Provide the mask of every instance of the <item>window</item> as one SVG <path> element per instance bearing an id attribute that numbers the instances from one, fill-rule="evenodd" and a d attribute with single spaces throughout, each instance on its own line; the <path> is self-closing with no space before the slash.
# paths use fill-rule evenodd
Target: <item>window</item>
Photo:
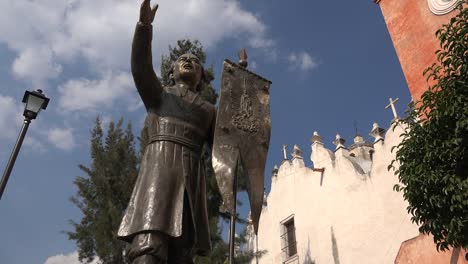
<path id="1" fill-rule="evenodd" d="M 282 223 L 282 233 L 281 237 L 282 245 L 282 253 L 284 257 L 285 260 L 296 255 L 297 253 L 296 239 L 295 232 L 295 228 L 294 217 L 290 217 L 283 222 Z"/>

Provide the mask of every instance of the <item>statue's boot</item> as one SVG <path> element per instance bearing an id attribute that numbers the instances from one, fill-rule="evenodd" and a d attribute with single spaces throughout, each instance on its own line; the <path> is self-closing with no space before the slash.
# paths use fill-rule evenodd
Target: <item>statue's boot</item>
<path id="1" fill-rule="evenodd" d="M 143 255 L 136 258 L 132 261 L 132 264 L 167 264 L 167 262 L 163 260 L 152 255 Z"/>
<path id="2" fill-rule="evenodd" d="M 175 257 L 170 257 L 167 263 L 170 264 L 194 264 L 192 256 L 179 256 Z"/>
<path id="3" fill-rule="evenodd" d="M 189 247 L 185 247 L 181 246 L 181 240 L 179 240 L 174 243 L 171 244 L 174 245 L 179 245 L 179 247 L 171 248 L 170 246 L 169 251 L 169 257 L 167 260 L 167 264 L 193 264 L 193 251 L 191 246 Z"/>
<path id="4" fill-rule="evenodd" d="M 132 242 L 129 246 L 128 251 L 128 256 L 132 264 L 167 264 L 168 248 L 168 237 L 164 233 L 158 232 L 148 232 L 146 233 L 139 234 L 134 237 Z"/>

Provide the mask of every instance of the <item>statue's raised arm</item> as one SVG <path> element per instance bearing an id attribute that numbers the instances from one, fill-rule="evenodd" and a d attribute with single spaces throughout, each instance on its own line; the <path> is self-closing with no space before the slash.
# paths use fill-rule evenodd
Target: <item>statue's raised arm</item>
<path id="1" fill-rule="evenodd" d="M 140 9 L 140 19 L 136 27 L 132 46 L 131 61 L 131 69 L 136 87 L 147 109 L 159 100 L 162 91 L 162 87 L 154 71 L 152 63 L 152 52 L 151 48 L 152 34 L 152 24 L 159 5 L 155 5 L 152 9 L 150 5 L 150 0 L 144 0 Z"/>

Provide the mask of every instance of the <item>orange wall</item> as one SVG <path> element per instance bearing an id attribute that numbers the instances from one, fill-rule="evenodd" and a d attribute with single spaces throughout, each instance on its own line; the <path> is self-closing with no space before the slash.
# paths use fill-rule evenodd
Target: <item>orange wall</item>
<path id="1" fill-rule="evenodd" d="M 468 252 L 466 250 L 456 249 L 449 250 L 442 252 L 437 252 L 436 247 L 433 241 L 433 237 L 431 236 L 420 234 L 420 235 L 404 242 L 402 244 L 395 260 L 395 264 L 464 264 L 468 264 L 468 260 L 465 260 L 465 256 Z"/>
<path id="2" fill-rule="evenodd" d="M 435 36 L 435 32 L 444 24 L 448 23 L 450 18 L 454 16 L 457 11 L 441 16 L 437 16 L 430 11 L 427 0 L 373 0 L 379 4 L 403 71 L 411 94 L 414 100 L 419 99 L 422 94 L 427 88 L 426 78 L 422 75 L 424 70 L 436 61 L 435 51 L 440 47 L 439 41 Z"/>

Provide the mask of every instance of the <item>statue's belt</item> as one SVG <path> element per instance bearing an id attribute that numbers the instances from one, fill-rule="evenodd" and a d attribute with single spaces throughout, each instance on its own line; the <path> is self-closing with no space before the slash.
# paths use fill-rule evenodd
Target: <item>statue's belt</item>
<path id="1" fill-rule="evenodd" d="M 154 135 L 150 137 L 150 143 L 152 143 L 158 141 L 168 141 L 179 144 L 190 149 L 191 150 L 197 152 L 195 153 L 200 153 L 201 149 L 202 149 L 202 145 L 198 144 L 192 140 L 181 136 L 174 135 L 170 135 L 166 134 L 167 135 L 163 135 L 159 134 L 161 135 Z"/>

